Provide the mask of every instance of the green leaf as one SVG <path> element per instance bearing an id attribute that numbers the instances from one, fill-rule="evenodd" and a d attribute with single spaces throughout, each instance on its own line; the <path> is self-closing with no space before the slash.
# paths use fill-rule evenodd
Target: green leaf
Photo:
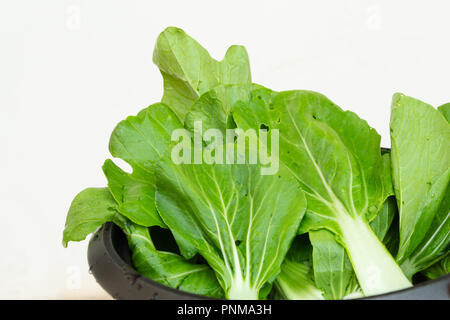
<path id="1" fill-rule="evenodd" d="M 121 169 L 111 160 L 107 159 L 102 167 L 105 175 L 108 181 L 108 187 L 118 204 L 117 210 L 135 222 L 145 226 L 165 226 L 155 209 L 155 189 L 154 184 L 144 179 L 140 179 L 137 174 L 130 174 L 125 172 Z"/>
<path id="2" fill-rule="evenodd" d="M 382 207 L 380 211 L 377 215 L 375 219 L 369 224 L 379 240 L 383 241 L 388 231 L 391 226 L 395 216 L 397 215 L 398 211 L 395 197 L 391 196 L 392 197 L 387 198 Z"/>
<path id="3" fill-rule="evenodd" d="M 396 257 L 399 245 L 399 223 L 398 208 L 395 216 L 388 231 L 384 237 L 383 242 L 387 249 L 391 254 L 394 257 Z"/>
<path id="4" fill-rule="evenodd" d="M 94 232 L 106 222 L 113 222 L 121 228 L 126 235 L 131 252 L 133 265 L 140 274 L 168 286 L 193 293 L 219 298 L 223 296 L 223 292 L 210 266 L 191 263 L 181 256 L 170 252 L 157 251 L 149 234 L 148 228 L 137 225 L 121 215 L 117 210 L 117 205 L 108 188 L 88 188 L 79 193 L 73 201 L 68 213 L 63 238 L 64 247 L 70 241 L 79 241 L 84 240 L 86 236 Z"/>
<path id="5" fill-rule="evenodd" d="M 195 101 L 187 115 L 185 121 L 185 126 L 189 131 L 194 132 L 194 123 L 201 120 L 203 129 L 205 131 L 209 129 L 217 129 L 225 134 L 225 130 L 230 128 L 230 119 L 232 107 L 239 101 L 249 101 L 252 88 L 252 85 L 221 85 L 201 95 L 199 99 Z"/>
<path id="6" fill-rule="evenodd" d="M 324 298 L 333 300 L 342 299 L 352 292 L 355 284 L 355 275 L 350 261 L 344 249 L 335 239 L 333 233 L 323 229 L 324 230 L 312 231 L 309 232 L 310 239 L 313 246 L 313 261 L 314 277 L 317 287 L 321 289 L 324 293 Z"/>
<path id="7" fill-rule="evenodd" d="M 391 119 L 392 163 L 393 179 L 400 217 L 400 243 L 397 258 L 403 269 L 410 277 L 415 273 L 429 266 L 447 252 L 449 243 L 450 223 L 449 183 L 450 179 L 450 126 L 442 114 L 431 106 L 421 101 L 397 93 L 393 99 Z"/>
<path id="8" fill-rule="evenodd" d="M 288 252 L 285 258 L 295 262 L 301 262 L 307 264 L 312 264 L 312 254 L 313 248 L 309 239 L 308 234 L 304 234 L 300 235 L 297 235 L 294 239 Z"/>
<path id="9" fill-rule="evenodd" d="M 142 226 L 164 225 L 156 210 L 154 199 L 155 195 L 155 187 L 154 166 L 171 142 L 171 135 L 173 130 L 183 127 L 177 117 L 165 104 L 157 103 L 139 112 L 137 116 L 131 116 L 118 124 L 111 135 L 110 144 L 110 151 L 113 156 L 123 159 L 132 166 L 133 170 L 131 174 L 124 172 L 109 159 L 104 163 L 103 170 L 108 181 L 108 186 L 114 198 L 118 204 L 118 211 L 132 221 Z"/>
<path id="10" fill-rule="evenodd" d="M 148 228 L 137 225 L 125 219 L 121 224 L 122 229 L 127 237 L 129 246 L 132 252 L 132 262 L 137 271 L 144 276 L 170 287 L 184 291 L 206 296 L 217 298 L 223 298 L 223 291 L 218 282 L 213 271 L 208 265 L 202 264 L 197 264 L 190 262 L 181 256 L 171 252 L 166 252 L 157 250 L 152 241 Z"/>
<path id="11" fill-rule="evenodd" d="M 431 279 L 435 279 L 446 275 L 450 273 L 450 256 L 448 253 L 444 258 L 434 264 L 430 267 L 423 271 L 424 275 L 428 278 Z"/>
<path id="12" fill-rule="evenodd" d="M 450 185 L 448 184 L 441 203 L 435 214 L 432 222 L 428 229 L 428 230 L 423 239 L 417 247 L 406 259 L 402 261 L 401 266 L 405 273 L 411 278 L 416 273 L 425 269 L 441 259 L 449 252 L 450 246 L 450 195 Z M 431 210 L 426 212 L 432 212 Z"/>
<path id="13" fill-rule="evenodd" d="M 447 122 L 450 122 L 450 103 L 448 103 L 443 105 L 439 107 L 438 108 L 438 109 L 445 118 L 446 118 Z"/>
<path id="14" fill-rule="evenodd" d="M 395 195 L 392 179 L 392 175 L 391 158 L 390 151 L 382 151 L 383 173 L 384 180 L 383 182 L 385 197 L 386 200 L 389 196 L 391 196 Z"/>
<path id="15" fill-rule="evenodd" d="M 334 300 L 362 296 L 351 263 L 343 246 L 337 241 L 332 233 L 326 230 L 309 231 L 310 238 L 313 248 L 313 259 L 314 277 L 316 284 L 324 293 L 325 298 Z M 389 197 L 385 202 L 377 216 L 370 224 L 372 229 L 380 240 L 383 240 L 397 212 L 396 202 L 394 197 Z M 293 251 L 292 246 L 289 252 Z"/>
<path id="16" fill-rule="evenodd" d="M 65 227 L 63 234 L 63 246 L 66 247 L 69 241 L 82 241 L 90 234 L 97 230 L 102 225 L 106 222 L 112 221 L 115 219 L 117 212 L 116 210 L 117 206 L 115 202 L 107 188 L 87 188 L 79 193 L 72 202 L 66 218 Z"/>
<path id="17" fill-rule="evenodd" d="M 295 269 L 304 269 L 309 268 L 308 277 L 312 280 L 314 285 L 321 293 L 320 299 L 342 299 L 350 295 L 360 294 L 355 275 L 349 259 L 344 249 L 336 240 L 332 233 L 326 230 L 317 230 L 296 237 L 284 261 L 289 260 L 305 266 L 296 266 Z M 282 268 L 282 273 L 276 278 L 284 277 L 285 282 L 290 284 L 284 296 L 290 299 L 307 299 L 311 286 L 306 286 L 302 283 L 305 277 L 298 277 L 295 280 L 292 276 L 286 275 L 282 276 L 284 265 L 283 263 Z"/>
<path id="18" fill-rule="evenodd" d="M 276 93 L 266 89 L 258 89 L 266 94 L 252 95 L 252 101 L 246 105 L 236 105 L 233 109 L 233 117 L 239 128 L 259 128 L 263 123 L 271 129 L 278 129 L 280 137 L 280 160 L 298 180 L 306 194 L 308 203 L 307 213 L 301 225 L 300 233 L 313 230 L 326 229 L 335 233 L 338 240 L 347 250 L 360 283 L 366 295 L 375 294 L 403 288 L 411 285 L 398 266 L 368 225 L 379 211 L 389 192 L 389 186 L 385 186 L 384 166 L 380 151 L 380 136 L 364 121 L 351 112 L 345 112 L 321 94 L 307 91 L 291 91 Z M 258 105 L 258 111 L 254 111 L 254 104 Z"/>
<path id="19" fill-rule="evenodd" d="M 183 253 L 187 258 L 199 252 L 214 270 L 227 298 L 234 299 L 257 299 L 261 288 L 276 276 L 304 213 L 306 202 L 304 196 L 297 183 L 285 169 L 281 167 L 276 176 L 261 175 L 259 164 L 183 164 L 175 165 L 170 158 L 166 157 L 159 162 L 157 173 L 157 186 L 156 203 L 161 216 L 178 241 L 175 231 L 191 244 L 195 251 Z M 238 149 L 234 151 L 239 157 L 243 157 L 243 150 Z"/>
<path id="20" fill-rule="evenodd" d="M 281 267 L 281 271 L 278 275 L 275 281 L 275 289 L 272 295 L 274 299 L 306 300 L 317 299 L 323 299 L 322 291 L 317 287 L 314 281 L 314 276 L 312 266 L 312 256 L 313 248 L 309 239 L 308 234 L 303 234 L 295 237 Z"/>
<path id="21" fill-rule="evenodd" d="M 196 41 L 187 35 L 183 30 L 173 27 L 169 27 L 161 33 L 157 40 L 156 47 L 153 56 L 153 60 L 160 70 L 164 81 L 164 93 L 162 101 L 171 107 L 178 117 L 183 121 L 192 104 L 204 93 L 221 84 L 251 84 L 250 70 L 247 52 L 243 46 L 232 46 L 228 49 L 224 58 L 221 62 L 212 58 L 206 50 Z"/>
<path id="22" fill-rule="evenodd" d="M 269 126 L 275 118 L 278 123 L 279 121 L 278 113 L 275 109 L 274 102 L 279 93 L 258 85 L 254 85 L 253 89 L 250 93 L 248 101 L 238 101 L 232 106 L 231 113 L 235 122 L 239 128 L 245 129 L 259 129 L 262 125 Z"/>
<path id="23" fill-rule="evenodd" d="M 306 243 L 302 237 L 307 236 L 306 234 L 297 237 L 294 241 L 285 259 L 308 265 L 313 262 L 314 278 L 316 286 L 321 289 L 326 299 L 342 299 L 352 297 L 352 298 L 362 296 L 356 277 L 349 259 L 344 247 L 338 243 L 332 233 L 326 230 L 309 231 L 311 243 Z M 383 205 L 379 213 L 370 225 L 379 239 L 383 240 L 397 212 L 396 202 L 394 197 L 389 197 Z M 305 288 L 303 285 L 298 285 L 294 282 L 303 280 L 299 278 L 295 281 L 290 278 L 291 287 L 288 292 L 290 297 L 303 297 Z"/>
<path id="24" fill-rule="evenodd" d="M 314 202 L 324 202 L 317 198 L 316 192 L 325 200 L 329 202 L 336 200 L 352 215 L 357 215 L 372 220 L 383 202 L 383 188 L 382 173 L 383 163 L 380 153 L 380 138 L 376 131 L 369 127 L 366 122 L 360 119 L 352 112 L 344 112 L 325 97 L 317 93 L 306 91 L 289 91 L 276 94 L 265 89 L 259 89 L 261 93 L 252 95 L 252 101 L 246 106 L 239 105 L 234 108 L 233 115 L 238 126 L 244 128 L 259 128 L 262 123 L 280 131 L 280 159 L 297 174 L 297 177 Z M 254 112 L 255 105 L 260 106 Z"/>
<path id="25" fill-rule="evenodd" d="M 282 298 L 292 300 L 323 300 L 322 291 L 316 287 L 314 282 L 311 277 L 311 267 L 299 262 L 295 262 L 287 258 L 282 264 L 280 273 L 276 279 L 275 283 L 277 290 L 281 295 Z"/>

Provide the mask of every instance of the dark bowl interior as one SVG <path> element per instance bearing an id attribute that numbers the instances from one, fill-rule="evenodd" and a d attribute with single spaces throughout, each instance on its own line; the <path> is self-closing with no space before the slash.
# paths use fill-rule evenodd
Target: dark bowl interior
<path id="1" fill-rule="evenodd" d="M 168 287 L 145 277 L 136 272 L 133 267 L 131 261 L 131 253 L 126 239 L 121 229 L 112 223 L 106 223 L 94 234 L 90 241 L 88 249 L 88 261 L 90 270 L 98 283 L 115 299 L 126 299 L 147 300 L 151 299 L 194 300 L 204 300 L 210 298 L 185 292 Z M 420 283 L 411 288 L 385 294 L 363 298 L 370 300 L 393 300 L 397 299 L 408 300 L 450 300 L 450 274 L 440 278 Z"/>

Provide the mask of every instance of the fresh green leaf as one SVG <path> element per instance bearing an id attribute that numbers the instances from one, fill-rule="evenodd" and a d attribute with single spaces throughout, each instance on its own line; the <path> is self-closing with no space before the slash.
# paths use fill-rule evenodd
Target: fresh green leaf
<path id="1" fill-rule="evenodd" d="M 316 284 L 323 292 L 325 299 L 338 299 L 359 297 L 362 296 L 356 277 L 345 249 L 338 243 L 332 233 L 326 230 L 320 230 L 318 231 L 310 231 L 309 234 L 314 248 L 313 253 L 313 259 L 314 277 Z M 394 197 L 389 197 L 382 206 L 382 208 L 370 225 L 379 239 L 383 240 L 397 212 L 396 202 Z M 384 153 L 383 160 L 387 159 L 387 164 L 385 168 L 387 177 L 386 180 L 391 185 L 390 160 L 387 153 Z M 294 244 L 289 251 L 288 256 L 292 255 L 296 252 L 301 252 L 305 250 L 306 246 L 294 247 Z M 293 261 L 302 261 L 303 259 L 298 258 Z"/>
<path id="2" fill-rule="evenodd" d="M 123 219 L 120 225 L 127 237 L 129 246 L 132 252 L 132 262 L 137 271 L 144 276 L 170 287 L 184 291 L 201 295 L 219 298 L 223 298 L 223 291 L 218 282 L 213 271 L 208 265 L 191 263 L 180 255 L 170 252 L 159 251 L 155 247 L 152 241 L 148 228 L 137 225 L 126 219 Z"/>
<path id="3" fill-rule="evenodd" d="M 65 248 L 69 241 L 82 241 L 90 234 L 94 232 L 102 225 L 106 222 L 114 221 L 117 214 L 117 205 L 107 188 L 87 188 L 79 193 L 73 200 L 66 218 L 65 227 L 63 234 L 63 244 Z"/>
<path id="4" fill-rule="evenodd" d="M 313 246 L 313 261 L 314 277 L 317 287 L 321 289 L 326 299 L 339 299 L 359 297 L 362 296 L 354 271 L 344 247 L 337 241 L 332 233 L 326 230 L 309 231 L 310 240 Z M 380 240 L 383 240 L 397 212 L 395 198 L 391 197 L 386 200 L 377 216 L 370 224 L 372 229 Z M 301 248 L 295 249 L 292 246 L 288 254 L 294 251 L 300 251 Z"/>
<path id="5" fill-rule="evenodd" d="M 382 207 L 380 211 L 377 215 L 375 219 L 370 223 L 370 225 L 375 234 L 376 234 L 377 238 L 383 241 L 388 231 L 391 226 L 395 216 L 398 212 L 397 206 L 396 202 L 395 197 L 391 196 L 391 197 L 387 198 Z"/>
<path id="6" fill-rule="evenodd" d="M 280 273 L 276 279 L 275 283 L 277 290 L 281 295 L 282 298 L 292 300 L 323 300 L 324 298 L 321 290 L 316 287 L 314 282 L 311 278 L 311 267 L 299 262 L 295 262 L 287 258 L 282 264 Z"/>
<path id="7" fill-rule="evenodd" d="M 384 168 L 380 150 L 380 136 L 364 121 L 351 112 L 344 112 L 325 97 L 317 93 L 306 91 L 291 91 L 276 93 L 266 89 L 258 89 L 267 92 L 258 101 L 253 93 L 251 103 L 233 107 L 233 117 L 239 128 L 259 128 L 262 123 L 269 126 L 270 130 L 278 129 L 280 137 L 280 160 L 297 178 L 306 194 L 308 203 L 307 213 L 301 225 L 300 232 L 323 229 L 327 229 L 336 234 L 339 242 L 344 245 L 350 257 L 361 287 L 366 295 L 375 294 L 407 287 L 411 285 L 391 256 L 369 227 L 368 222 L 373 220 L 386 198 L 388 186 L 384 186 Z M 260 112 L 253 112 L 253 104 L 259 105 Z"/>
<path id="8" fill-rule="evenodd" d="M 329 231 L 322 229 L 323 230 L 311 231 L 309 233 L 310 239 L 313 246 L 313 261 L 314 277 L 317 287 L 323 291 L 325 298 L 335 300 L 342 299 L 347 295 L 353 292 L 355 281 L 355 275 L 350 261 L 343 247 L 335 240 L 335 236 Z"/>
<path id="9" fill-rule="evenodd" d="M 388 231 L 384 237 L 383 242 L 387 249 L 391 254 L 394 258 L 397 254 L 397 253 L 399 245 L 399 223 L 398 208 L 395 216 Z"/>
<path id="10" fill-rule="evenodd" d="M 153 60 L 160 70 L 164 81 L 164 94 L 161 100 L 173 109 L 181 121 L 183 121 L 192 104 L 204 93 L 219 85 L 226 84 L 251 84 L 250 70 L 247 52 L 243 46 L 232 46 L 228 49 L 224 58 L 221 62 L 212 58 L 206 50 L 196 41 L 187 35 L 183 30 L 173 27 L 169 27 L 161 33 L 158 38 L 153 56 Z"/>
<path id="11" fill-rule="evenodd" d="M 170 252 L 157 251 L 150 237 L 148 228 L 137 225 L 121 215 L 117 210 L 117 204 L 107 188 L 88 188 L 79 193 L 72 202 L 67 218 L 63 238 L 64 247 L 70 241 L 80 241 L 85 239 L 87 235 L 94 232 L 106 222 L 114 222 L 123 230 L 127 237 L 132 254 L 132 261 L 134 266 L 139 273 L 149 278 L 171 287 L 197 294 L 220 298 L 223 297 L 223 292 L 216 279 L 214 273 L 209 266 L 194 264 L 188 261 L 181 256 Z"/>
<path id="12" fill-rule="evenodd" d="M 294 239 L 288 252 L 285 258 L 295 262 L 301 262 L 312 266 L 312 254 L 313 248 L 309 239 L 308 234 L 303 234 L 301 235 L 297 235 Z"/>
<path id="13" fill-rule="evenodd" d="M 450 103 L 448 103 L 443 105 L 439 107 L 438 108 L 438 109 L 445 118 L 446 118 L 447 122 L 450 122 Z"/>
<path id="14" fill-rule="evenodd" d="M 183 164 L 175 165 L 170 158 L 165 157 L 159 163 L 157 173 L 157 186 L 156 203 L 161 216 L 169 228 L 183 236 L 184 240 L 190 242 L 195 251 L 191 252 L 184 252 L 185 257 L 189 257 L 198 252 L 204 257 L 215 272 L 227 298 L 234 299 L 257 299 L 261 288 L 276 276 L 304 213 L 306 202 L 304 196 L 297 183 L 285 169 L 281 167 L 276 176 L 260 175 L 260 164 Z M 236 148 L 235 153 L 238 157 L 242 157 L 245 151 Z"/>
<path id="15" fill-rule="evenodd" d="M 273 298 L 278 300 L 282 299 L 299 300 L 324 299 L 323 292 L 315 285 L 314 276 L 312 268 L 312 257 L 313 249 L 308 234 L 303 234 L 295 237 L 281 267 L 281 271 L 275 281 L 275 289 L 272 295 Z"/>
<path id="16" fill-rule="evenodd" d="M 103 170 L 108 180 L 108 186 L 114 198 L 118 204 L 118 211 L 132 221 L 142 226 L 164 225 L 156 210 L 154 199 L 155 195 L 155 186 L 154 167 L 158 160 L 171 142 L 171 135 L 174 130 L 182 127 L 177 117 L 165 104 L 157 103 L 139 112 L 137 116 L 131 116 L 118 124 L 111 135 L 110 144 L 110 151 L 113 156 L 123 159 L 132 166 L 133 170 L 131 174 L 125 172 L 109 160 L 104 163 Z"/>
<path id="17" fill-rule="evenodd" d="M 164 226 L 164 224 L 155 210 L 154 200 L 155 202 L 155 189 L 154 184 L 144 178 L 140 179 L 138 174 L 130 174 L 125 172 L 121 169 L 111 160 L 107 159 L 102 167 L 105 175 L 107 177 L 109 189 L 117 202 L 118 209 L 117 210 L 135 222 L 145 226 Z"/>
<path id="18" fill-rule="evenodd" d="M 450 165 L 450 126 L 442 114 L 431 106 L 421 101 L 397 93 L 393 99 L 391 119 L 392 163 L 393 179 L 400 217 L 400 244 L 397 256 L 397 260 L 401 265 L 406 274 L 410 277 L 415 273 L 428 267 L 448 251 L 450 240 L 450 201 L 449 197 Z"/>
<path id="19" fill-rule="evenodd" d="M 202 121 L 202 129 L 205 131 L 209 129 L 216 129 L 225 134 L 225 130 L 230 128 L 231 109 L 238 101 L 249 101 L 251 92 L 253 86 L 249 85 L 220 85 L 200 96 L 200 98 L 194 102 L 189 112 L 187 113 L 185 121 L 185 127 L 192 132 L 194 132 L 194 125 L 196 121 Z"/>
<path id="20" fill-rule="evenodd" d="M 392 179 L 392 175 L 391 158 L 390 151 L 382 151 L 383 173 L 383 183 L 385 196 L 385 200 L 389 197 L 395 195 L 394 190 Z"/>
<path id="21" fill-rule="evenodd" d="M 424 275 L 428 278 L 431 279 L 435 279 L 446 275 L 450 273 L 450 256 L 448 253 L 444 258 L 439 261 L 423 271 Z"/>
<path id="22" fill-rule="evenodd" d="M 416 273 L 427 268 L 444 257 L 449 252 L 450 246 L 450 195 L 450 185 L 448 185 L 443 197 L 443 199 L 438 208 L 431 224 L 423 239 L 412 253 L 408 255 L 408 257 L 401 262 L 401 266 L 407 276 L 411 277 Z M 432 212 L 431 210 L 426 212 Z"/>

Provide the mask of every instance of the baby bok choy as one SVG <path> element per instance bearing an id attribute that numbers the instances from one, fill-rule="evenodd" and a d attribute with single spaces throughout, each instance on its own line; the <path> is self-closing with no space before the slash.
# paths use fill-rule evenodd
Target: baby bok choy
<path id="1" fill-rule="evenodd" d="M 306 91 L 290 91 L 278 93 L 265 89 L 257 89 L 251 102 L 245 106 L 241 105 L 232 111 L 237 125 L 244 128 L 266 126 L 271 129 L 278 129 L 280 137 L 279 153 L 280 160 L 298 180 L 307 197 L 307 212 L 299 230 L 300 233 L 324 229 L 331 231 L 346 250 L 360 285 L 365 295 L 372 295 L 405 288 L 412 285 L 394 259 L 372 230 L 369 224 L 376 216 L 391 191 L 391 186 L 385 184 L 384 173 L 384 164 L 380 150 L 380 137 L 376 131 L 352 112 L 345 112 L 325 97 L 317 93 Z"/>
<path id="2" fill-rule="evenodd" d="M 222 164 L 174 164 L 170 157 L 165 157 L 158 163 L 156 203 L 161 216 L 174 235 L 177 242 L 189 245 L 181 247 L 183 256 L 189 259 L 197 253 L 204 257 L 215 273 L 228 299 L 259 299 L 262 288 L 269 285 L 278 273 L 282 262 L 297 231 L 306 207 L 306 201 L 303 191 L 287 169 L 281 167 L 276 176 L 260 175 L 261 166 L 257 164 L 226 164 L 224 158 Z M 243 151 L 235 147 L 235 157 L 242 157 Z"/>
<path id="3" fill-rule="evenodd" d="M 435 108 L 421 101 L 399 94 L 394 95 L 390 119 L 391 151 L 380 149 L 380 135 L 354 113 L 343 110 L 319 93 L 301 90 L 277 92 L 252 83 L 247 52 L 243 46 L 230 46 L 222 60 L 214 60 L 203 47 L 179 28 L 168 27 L 157 39 L 153 60 L 161 72 L 165 88 L 161 100 L 120 122 L 112 132 L 109 147 L 112 158 L 121 159 L 131 166 L 132 172 L 123 171 L 114 159 L 107 159 L 102 168 L 107 180 L 107 188 L 87 188 L 77 195 L 70 206 L 63 235 L 64 246 L 71 241 L 80 241 L 107 222 L 113 222 L 123 231 L 131 251 L 133 267 L 142 275 L 172 288 L 215 298 L 240 299 L 342 299 L 379 294 L 410 287 L 419 272 L 431 279 L 448 273 L 450 237 L 450 103 Z"/>
<path id="4" fill-rule="evenodd" d="M 400 94 L 395 94 L 393 100 L 390 126 L 392 150 L 392 175 L 399 212 L 399 225 L 400 241 L 396 258 L 407 276 L 411 278 L 414 274 L 427 268 L 448 254 L 450 242 L 450 126 L 446 117 L 448 106 L 443 106 L 437 109 L 419 100 Z"/>

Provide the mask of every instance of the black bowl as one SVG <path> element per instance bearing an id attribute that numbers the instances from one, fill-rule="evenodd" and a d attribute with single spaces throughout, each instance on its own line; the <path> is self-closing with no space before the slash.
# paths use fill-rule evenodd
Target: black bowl
<path id="1" fill-rule="evenodd" d="M 126 299 L 147 300 L 151 299 L 192 300 L 204 300 L 209 298 L 202 296 L 185 292 L 168 287 L 145 277 L 139 274 L 133 267 L 131 263 L 131 253 L 126 238 L 121 229 L 112 223 L 106 223 L 94 234 L 90 241 L 88 249 L 88 261 L 91 273 L 93 274 L 97 282 L 115 299 Z M 376 300 L 394 300 L 398 299 L 405 300 L 450 300 L 450 274 L 434 280 L 420 283 L 411 288 L 380 295 L 368 297 L 363 299 Z"/>

